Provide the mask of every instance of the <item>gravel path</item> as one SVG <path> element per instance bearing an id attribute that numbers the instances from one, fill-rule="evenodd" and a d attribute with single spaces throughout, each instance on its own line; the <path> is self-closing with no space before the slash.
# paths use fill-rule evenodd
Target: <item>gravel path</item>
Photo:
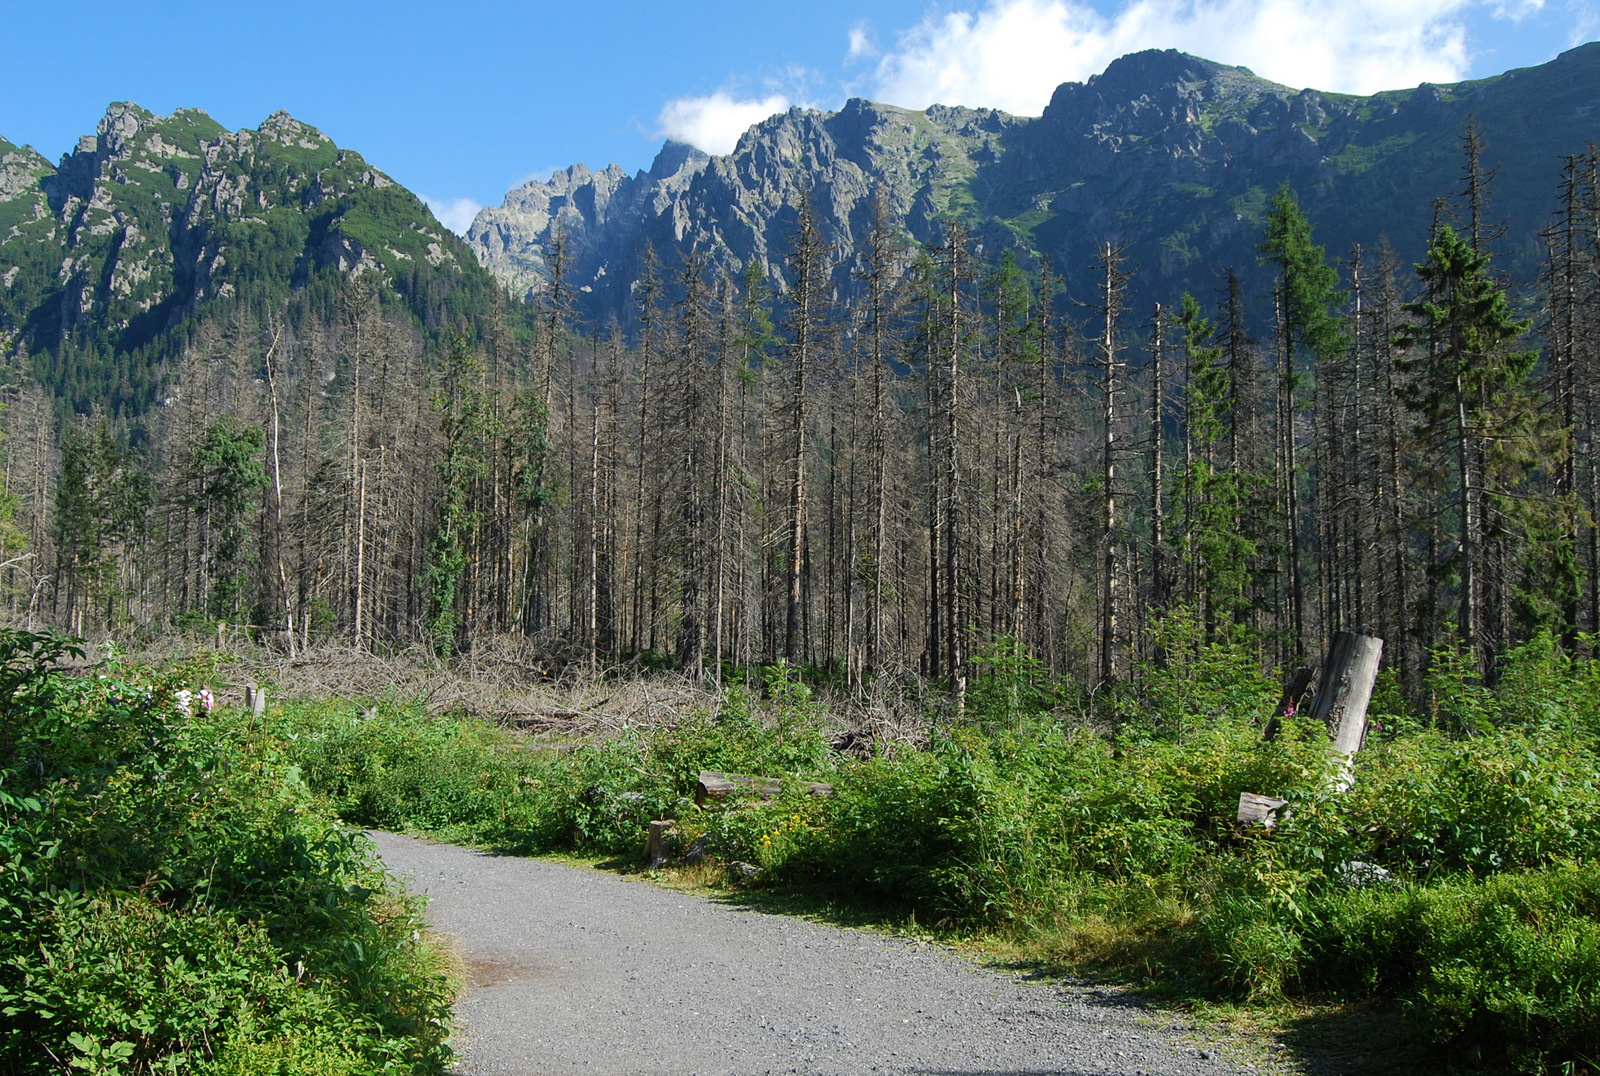
<path id="1" fill-rule="evenodd" d="M 605 873 L 531 859 L 497 856 L 391 834 L 374 834 L 387 865 L 414 891 L 429 895 L 428 918 L 436 928 L 459 939 L 473 982 L 457 1005 L 459 1071 L 474 1076 L 583 1073 L 622 1076 L 882 1073 L 933 1076 L 1084 1076 L 1088 1074 L 1206 1076 L 1256 1071 L 1227 1061 L 1176 1018 L 1148 1014 L 1112 993 L 1026 982 L 985 970 L 937 946 L 752 911 Z"/>

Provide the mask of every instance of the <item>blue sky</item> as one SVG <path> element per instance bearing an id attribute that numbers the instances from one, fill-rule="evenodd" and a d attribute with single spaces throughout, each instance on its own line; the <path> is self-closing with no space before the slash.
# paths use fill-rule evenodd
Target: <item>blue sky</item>
<path id="1" fill-rule="evenodd" d="M 1086 78 L 1122 52 L 1168 46 L 1239 65 L 1291 85 L 1357 92 L 1479 77 L 1544 61 L 1600 34 L 1600 0 L 994 0 L 691 4 L 603 3 L 302 3 L 119 3 L 79 0 L 69 6 L 0 0 L 6 60 L 0 67 L 0 134 L 56 159 L 94 126 L 110 100 L 132 100 L 162 114 L 180 107 L 201 107 L 228 127 L 254 126 L 279 107 L 320 128 L 432 202 L 448 224 L 461 228 L 479 203 L 496 203 L 520 181 L 577 162 L 645 168 L 667 134 L 725 153 L 748 123 L 794 103 L 832 109 L 854 94 L 917 108 L 939 101 L 1038 114 L 1056 83 Z"/>

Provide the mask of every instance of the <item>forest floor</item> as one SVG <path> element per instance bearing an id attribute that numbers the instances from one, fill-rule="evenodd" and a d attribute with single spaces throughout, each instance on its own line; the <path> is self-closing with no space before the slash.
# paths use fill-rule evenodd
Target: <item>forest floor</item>
<path id="1" fill-rule="evenodd" d="M 1300 1072 L 1279 1046 L 1218 1024 L 1148 1008 L 1126 991 L 1071 983 L 994 966 L 984 967 L 940 944 L 758 911 L 737 900 L 697 895 L 571 864 L 484 853 L 436 842 L 380 833 L 374 835 L 388 867 L 414 892 L 427 894 L 430 925 L 456 941 L 469 983 L 457 1004 L 459 1072 L 476 1076 L 531 1073 L 656 1074 L 868 1073 L 967 1076 L 1211 1076 Z"/>

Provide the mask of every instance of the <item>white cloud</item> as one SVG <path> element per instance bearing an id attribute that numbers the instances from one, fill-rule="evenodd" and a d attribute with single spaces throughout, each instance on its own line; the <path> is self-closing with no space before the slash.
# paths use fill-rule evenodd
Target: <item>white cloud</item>
<path id="1" fill-rule="evenodd" d="M 440 223 L 458 235 L 464 236 L 479 211 L 483 208 L 479 203 L 467 198 L 445 199 L 435 199 L 422 194 L 422 200 Z"/>
<path id="2" fill-rule="evenodd" d="M 856 23 L 849 31 L 849 39 L 848 59 L 853 60 L 859 58 L 877 55 L 878 51 L 873 41 L 869 26 L 865 21 Z"/>
<path id="3" fill-rule="evenodd" d="M 673 140 L 687 143 L 712 155 L 724 155 L 732 152 L 740 136 L 752 125 L 774 114 L 787 110 L 791 103 L 788 97 L 776 94 L 760 99 L 737 100 L 722 90 L 708 96 L 676 99 L 668 102 L 658 116 L 658 134 Z"/>
<path id="4" fill-rule="evenodd" d="M 1600 9 L 1580 9 L 1576 18 L 1576 24 L 1567 43 L 1567 48 L 1574 48 L 1595 39 L 1600 32 Z"/>
<path id="5" fill-rule="evenodd" d="M 1262 76 L 1292 86 L 1358 93 L 1464 79 L 1469 65 L 1463 13 L 1478 0 L 1132 0 L 1110 16 L 1102 15 L 1085 0 L 989 0 L 982 9 L 931 16 L 905 33 L 878 63 L 873 97 L 915 109 L 934 103 L 995 107 L 1020 115 L 1039 115 L 1058 83 L 1083 80 L 1103 70 L 1114 58 L 1145 48 L 1174 48 L 1221 62 L 1246 66 Z"/>
<path id="6" fill-rule="evenodd" d="M 1495 18 L 1516 21 L 1538 14 L 1544 9 L 1545 0 L 1497 0 L 1493 6 L 1493 14 Z"/>

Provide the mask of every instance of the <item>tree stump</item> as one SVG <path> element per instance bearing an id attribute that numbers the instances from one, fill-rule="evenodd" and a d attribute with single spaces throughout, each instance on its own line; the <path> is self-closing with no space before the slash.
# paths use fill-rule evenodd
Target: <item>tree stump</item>
<path id="1" fill-rule="evenodd" d="M 1275 827 L 1282 811 L 1286 807 L 1288 800 L 1245 792 L 1240 794 L 1237 821 L 1246 825 L 1259 825 L 1269 829 Z"/>
<path id="2" fill-rule="evenodd" d="M 646 853 L 650 869 L 656 869 L 662 866 L 671 858 L 668 848 L 668 838 L 675 828 L 676 824 L 673 820 L 656 820 L 650 822 Z"/>
<path id="3" fill-rule="evenodd" d="M 1333 792 L 1343 792 L 1353 785 L 1353 758 L 1363 744 L 1367 726 L 1366 715 L 1384 647 L 1382 639 L 1341 631 L 1333 637 L 1308 714 L 1326 724 L 1338 759 L 1337 772 L 1331 783 Z M 1240 797 L 1237 819 L 1239 823 L 1274 828 L 1287 801 L 1244 791 Z M 1277 714 L 1267 726 L 1265 739 L 1272 740 L 1280 726 L 1280 717 L 1293 713 L 1310 677 L 1307 669 L 1300 669 L 1291 680 Z"/>

